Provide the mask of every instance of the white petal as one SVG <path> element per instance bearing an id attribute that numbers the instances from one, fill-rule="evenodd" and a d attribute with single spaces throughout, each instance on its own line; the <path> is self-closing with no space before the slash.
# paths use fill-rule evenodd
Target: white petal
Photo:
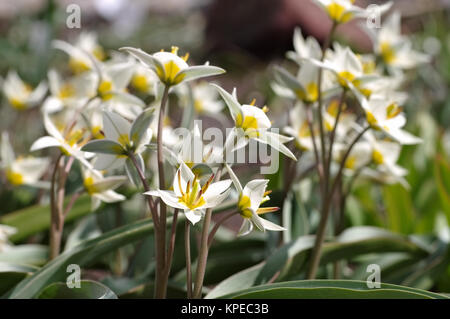
<path id="1" fill-rule="evenodd" d="M 94 194 L 93 197 L 97 198 L 102 201 L 106 203 L 111 203 L 125 200 L 127 198 L 121 194 L 118 193 L 111 190 L 110 190 Z"/>
<path id="2" fill-rule="evenodd" d="M 185 209 L 187 208 L 183 205 L 179 203 L 179 199 L 173 191 L 161 190 L 155 190 L 157 191 L 152 191 L 144 193 L 146 195 L 156 196 L 161 198 L 166 204 L 172 207 L 180 209 Z"/>
<path id="3" fill-rule="evenodd" d="M 59 147 L 62 145 L 60 141 L 59 142 L 56 138 L 49 136 L 44 136 L 35 141 L 32 145 L 30 149 L 31 152 L 41 149 L 51 147 Z"/>
<path id="4" fill-rule="evenodd" d="M 233 182 L 234 186 L 240 195 L 242 193 L 243 189 L 241 184 L 238 178 L 235 174 L 231 167 L 226 163 L 225 162 L 225 167 L 227 170 L 229 174 L 231 179 Z"/>
<path id="5" fill-rule="evenodd" d="M 115 113 L 107 111 L 104 111 L 103 116 L 103 126 L 105 137 L 117 141 L 119 138 L 119 136 L 124 135 L 128 136 L 131 126 L 129 122 L 119 115 Z"/>
<path id="6" fill-rule="evenodd" d="M 266 230 L 277 231 L 282 231 L 286 230 L 286 229 L 267 220 L 262 218 L 260 218 L 260 220 L 263 226 Z"/>
<path id="7" fill-rule="evenodd" d="M 52 136 L 58 140 L 62 141 L 63 140 L 64 140 L 63 136 L 50 119 L 49 115 L 45 113 L 43 115 L 44 121 L 44 125 L 49 135 Z"/>
<path id="8" fill-rule="evenodd" d="M 263 179 L 258 179 L 250 181 L 246 184 L 244 188 L 242 193 L 244 196 L 248 196 L 250 199 L 251 206 L 249 207 L 254 211 L 256 211 L 259 207 L 264 197 L 264 194 L 269 180 Z"/>
<path id="9" fill-rule="evenodd" d="M 249 220 L 245 218 L 238 232 L 237 236 L 239 237 L 244 236 L 250 233 L 253 229 L 253 225 Z"/>
<path id="10" fill-rule="evenodd" d="M 226 179 L 228 180 L 224 180 L 210 184 L 208 188 L 203 195 L 203 196 L 206 201 L 210 200 L 226 191 L 230 186 L 232 182 L 230 179 Z"/>
<path id="11" fill-rule="evenodd" d="M 413 135 L 408 132 L 401 129 L 390 129 L 390 130 L 386 132 L 393 138 L 399 142 L 400 143 L 406 145 L 412 145 L 422 143 L 422 139 L 419 138 Z"/>
<path id="12" fill-rule="evenodd" d="M 185 213 L 187 219 L 194 225 L 199 221 L 201 220 L 202 215 L 201 211 L 199 211 L 187 210 Z"/>

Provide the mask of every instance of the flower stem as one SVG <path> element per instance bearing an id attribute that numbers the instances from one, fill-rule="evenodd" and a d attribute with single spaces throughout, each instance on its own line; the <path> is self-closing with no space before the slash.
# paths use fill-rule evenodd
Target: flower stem
<path id="1" fill-rule="evenodd" d="M 175 246 L 176 232 L 177 222 L 179 210 L 175 208 L 174 212 L 172 222 L 170 238 L 169 245 L 167 253 L 166 268 L 166 277 L 168 278 L 170 274 L 170 271 L 172 263 L 174 250 Z"/>
<path id="2" fill-rule="evenodd" d="M 222 224 L 227 220 L 238 213 L 237 211 L 234 211 L 224 215 L 223 218 L 218 221 L 214 226 L 209 234 L 208 239 L 208 250 L 212 244 L 214 237 L 216 233 Z"/>
<path id="3" fill-rule="evenodd" d="M 60 245 L 61 237 L 59 231 L 59 218 L 58 211 L 55 194 L 56 190 L 57 182 L 56 178 L 58 174 L 60 163 L 63 158 L 63 154 L 61 153 L 56 160 L 52 175 L 52 179 L 50 193 L 51 218 L 50 235 L 50 250 L 49 254 L 51 260 L 57 257 L 59 253 L 60 249 Z"/>
<path id="4" fill-rule="evenodd" d="M 185 231 L 184 235 L 185 247 L 186 267 L 187 287 L 187 298 L 190 299 L 192 298 L 192 280 L 191 261 L 190 240 L 190 223 L 186 218 L 185 225 Z"/>
<path id="5" fill-rule="evenodd" d="M 200 248 L 197 265 L 193 298 L 200 299 L 202 295 L 202 290 L 207 260 L 209 249 L 208 240 L 209 242 L 209 229 L 211 220 L 212 212 L 212 208 L 208 208 L 206 211 L 203 224 L 201 237 Z M 219 169 L 216 176 L 216 181 L 220 180 L 222 172 L 224 165 L 222 165 Z"/>
<path id="6" fill-rule="evenodd" d="M 322 162 L 323 181 L 322 194 L 323 199 L 325 199 L 327 195 L 328 183 L 328 177 L 326 173 L 326 167 L 327 163 L 326 159 L 325 136 L 323 121 L 323 116 L 322 111 L 323 107 L 322 88 L 322 84 L 323 68 L 319 68 L 318 77 L 318 105 L 317 112 L 319 124 L 320 134 L 320 144 L 321 148 L 320 151 Z M 321 63 L 325 59 L 326 51 L 330 45 L 332 39 L 337 25 L 334 21 L 331 28 L 331 29 L 322 46 L 322 50 Z"/>
<path id="7" fill-rule="evenodd" d="M 349 146 L 341 162 L 339 170 L 337 175 L 327 196 L 324 201 L 322 210 L 321 217 L 316 236 L 314 247 L 312 253 L 310 265 L 307 276 L 308 279 L 315 279 L 317 271 L 320 261 L 322 249 L 328 217 L 330 212 L 330 207 L 332 200 L 334 194 L 337 186 L 342 176 L 343 170 L 348 157 L 350 154 L 353 147 L 357 142 L 370 127 L 371 126 L 367 126 L 357 135 Z"/>
<path id="8" fill-rule="evenodd" d="M 155 291 L 155 298 L 160 299 L 166 297 L 167 283 L 168 279 L 166 276 L 166 228 L 166 206 L 164 202 L 160 200 L 159 205 L 159 228 L 157 233 L 155 233 L 155 238 L 157 238 L 157 245 L 156 249 L 157 253 L 156 266 Z M 159 187 L 163 191 L 165 188 L 164 165 L 163 153 L 162 133 L 165 108 L 167 103 L 169 90 L 170 86 L 166 85 L 162 97 L 158 122 L 157 141 L 157 157 L 158 165 Z"/>
<path id="9" fill-rule="evenodd" d="M 147 201 L 151 212 L 154 225 L 155 239 L 155 257 L 157 265 L 155 275 L 155 286 L 154 297 L 160 299 L 165 298 L 167 286 L 167 281 L 165 273 L 165 237 L 161 237 L 161 229 L 160 220 L 158 219 L 157 212 L 155 211 L 153 202 L 150 196 L 147 196 Z M 138 164 L 136 158 L 133 153 L 127 154 L 132 161 L 143 184 L 145 191 L 149 191 L 150 189 L 148 184 L 143 173 Z M 164 251 L 164 254 L 161 252 Z"/>
<path id="10" fill-rule="evenodd" d="M 329 180 L 330 178 L 330 171 L 332 154 L 334 143 L 336 132 L 338 126 L 344 103 L 346 93 L 346 89 L 344 89 L 341 95 L 341 96 L 333 128 L 331 132 L 329 144 L 328 154 L 326 157 L 326 162 L 325 175 L 328 177 L 325 179 Z M 325 190 L 328 191 L 328 189 Z"/>

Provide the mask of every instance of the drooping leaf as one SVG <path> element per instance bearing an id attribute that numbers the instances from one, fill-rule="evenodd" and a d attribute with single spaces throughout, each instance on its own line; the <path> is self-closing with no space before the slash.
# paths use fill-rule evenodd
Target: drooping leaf
<path id="1" fill-rule="evenodd" d="M 52 283 L 65 280 L 67 276 L 67 267 L 71 264 L 76 264 L 82 267 L 90 264 L 97 260 L 103 255 L 120 247 L 148 236 L 153 230 L 153 225 L 152 220 L 148 220 L 139 221 L 113 230 L 94 239 L 85 241 L 72 249 L 63 253 L 31 276 L 18 284 L 11 292 L 9 298 L 33 298 L 45 287 Z"/>
<path id="2" fill-rule="evenodd" d="M 335 280 L 308 280 L 304 281 L 299 281 L 283 282 L 274 284 L 257 286 L 220 297 L 222 298 L 243 299 L 249 298 L 260 299 L 289 299 L 293 298 L 298 299 L 309 299 L 314 298 L 327 299 L 346 299 L 350 298 L 365 299 L 379 298 L 388 299 L 447 299 L 445 296 L 418 289 L 403 286 L 380 283 L 381 288 L 369 288 L 366 281 Z"/>
<path id="3" fill-rule="evenodd" d="M 51 284 L 43 289 L 37 296 L 38 299 L 117 299 L 117 295 L 110 289 L 106 286 L 98 282 L 93 281 L 89 280 L 84 280 L 80 281 L 80 287 L 69 288 L 66 283 L 59 282 Z"/>

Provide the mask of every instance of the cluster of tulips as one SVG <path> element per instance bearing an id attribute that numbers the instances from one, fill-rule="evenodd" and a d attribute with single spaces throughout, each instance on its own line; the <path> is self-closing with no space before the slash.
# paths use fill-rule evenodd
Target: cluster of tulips
<path id="1" fill-rule="evenodd" d="M 312 37 L 304 38 L 300 29 L 296 29 L 294 35 L 294 51 L 286 53 L 299 70 L 295 73 L 276 66 L 272 88 L 280 96 L 292 101 L 288 124 L 280 133 L 272 127 L 267 108 L 239 102 L 236 90 L 228 92 L 216 84 L 208 83 L 204 78 L 222 74 L 226 70 L 209 64 L 189 65 L 189 54 L 181 56 L 177 47 L 151 54 L 136 48 L 126 47 L 106 54 L 93 33 L 82 33 L 74 44 L 58 40 L 53 42 L 54 48 L 67 54 L 68 62 L 64 70 L 49 70 L 47 80 L 33 88 L 22 80 L 14 70 L 8 73 L 3 84 L 3 92 L 8 104 L 18 112 L 27 112 L 30 108 L 39 107 L 46 134 L 33 142 L 28 156 L 16 156 L 9 140 L 13 132 L 3 132 L 1 136 L 1 166 L 5 182 L 15 186 L 27 185 L 46 189 L 51 207 L 50 258 L 56 258 L 60 252 L 65 218 L 81 194 L 88 194 L 92 199 L 92 211 L 104 203 L 123 201 L 127 198 L 116 189 L 124 183 L 129 183 L 141 191 L 146 204 L 143 209 L 154 222 L 156 259 L 155 298 L 165 298 L 173 254 L 177 222 L 184 220 L 186 224 L 187 293 L 190 298 L 201 297 L 208 252 L 216 231 L 224 221 L 236 215 L 243 219 L 237 236 L 243 236 L 253 231 L 284 231 L 283 227 L 264 218 L 263 214 L 276 212 L 279 208 L 265 205 L 269 200 L 268 179 L 258 178 L 243 182 L 233 170 L 232 154 L 244 149 L 250 142 L 267 147 L 283 155 L 293 171 L 285 182 L 288 190 L 298 182 L 299 171 L 310 170 L 316 172 L 322 203 L 320 219 L 308 274 L 308 278 L 315 278 L 327 223 L 334 197 L 349 192 L 355 179 L 368 179 L 383 183 L 400 183 L 407 187 L 404 177 L 408 172 L 397 164 L 402 145 L 420 143 L 420 139 L 405 131 L 406 120 L 401 106 L 409 96 L 400 90 L 408 70 L 429 60 L 427 56 L 412 49 L 411 42 L 400 31 L 400 15 L 395 12 L 390 14 L 379 29 L 367 29 L 373 43 L 373 52 L 369 54 L 356 54 L 348 47 L 332 41 L 337 27 L 355 18 L 368 17 L 369 11 L 353 5 L 351 0 L 316 0 L 332 19 L 332 26 L 327 39 L 322 46 Z M 206 142 L 195 119 L 197 115 L 222 113 L 226 106 L 235 126 L 229 129 L 222 143 Z M 201 227 L 199 250 L 194 283 L 190 266 L 189 227 L 198 223 Z M 73 168 L 79 168 L 84 183 L 65 200 L 67 176 Z M 234 199 L 235 206 L 211 229 L 212 217 L 216 208 L 228 198 Z M 176 100 L 183 115 L 178 127 L 168 113 L 169 97 Z M 9 249 L 8 236 L 14 233 L 14 228 L 0 225 L 0 250 Z M 50 148 L 56 151 L 45 151 L 48 157 L 35 157 L 41 150 Z M 182 126 L 190 133 L 182 136 L 177 129 Z M 392 4 L 386 4 L 379 11 L 386 12 Z"/>

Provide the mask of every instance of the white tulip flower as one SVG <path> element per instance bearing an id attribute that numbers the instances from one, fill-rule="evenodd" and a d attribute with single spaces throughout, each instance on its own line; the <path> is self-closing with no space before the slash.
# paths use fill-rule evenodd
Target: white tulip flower
<path id="1" fill-rule="evenodd" d="M 0 167 L 5 171 L 7 180 L 14 186 L 26 185 L 30 186 L 47 188 L 49 187 L 49 183 L 41 181 L 40 180 L 48 168 L 50 161 L 48 158 L 36 157 L 20 157 L 16 158 L 14 152 L 10 143 L 8 134 L 4 131 L 1 136 L 0 155 Z"/>
<path id="2" fill-rule="evenodd" d="M 412 43 L 406 36 L 401 35 L 401 17 L 400 13 L 396 11 L 389 16 L 384 22 L 381 28 L 367 30 L 372 39 L 375 53 L 382 58 L 382 62 L 390 68 L 397 69 L 410 69 L 415 67 L 420 64 L 429 62 L 431 58 L 427 55 L 419 52 L 412 49 Z"/>
<path id="3" fill-rule="evenodd" d="M 421 139 L 413 135 L 402 129 L 406 123 L 406 119 L 401 107 L 397 103 L 395 100 L 389 99 L 385 99 L 371 98 L 368 100 L 361 95 L 357 95 L 359 101 L 366 114 L 366 119 L 368 123 L 373 129 L 381 131 L 401 144 L 411 145 L 421 143 Z"/>
<path id="4" fill-rule="evenodd" d="M 192 86 L 192 96 L 190 96 L 189 87 L 186 85 L 181 85 L 176 87 L 177 89 L 176 91 L 184 107 L 188 107 L 191 99 L 192 99 L 194 108 L 197 113 L 202 114 L 220 113 L 224 107 L 224 103 L 220 98 L 218 92 L 214 88 L 210 86 L 208 82 L 203 81 L 196 85 Z"/>
<path id="5" fill-rule="evenodd" d="M 196 79 L 209 76 L 221 74 L 226 71 L 218 67 L 206 65 L 194 66 L 189 66 L 186 61 L 189 55 L 182 57 L 177 56 L 178 48 L 173 46 L 171 52 L 159 52 L 152 54 L 148 54 L 140 49 L 129 47 L 124 47 L 120 49 L 129 53 L 134 56 L 146 66 L 153 70 L 158 76 L 161 82 L 168 86 L 176 85 L 182 82 L 190 81 Z"/>
<path id="6" fill-rule="evenodd" d="M 321 58 L 322 50 L 316 38 L 310 36 L 305 39 L 302 34 L 301 28 L 296 27 L 294 31 L 293 39 L 293 43 L 295 51 L 288 51 L 286 55 L 287 57 L 296 62 L 301 66 L 305 58 L 317 59 L 318 60 Z"/>
<path id="7" fill-rule="evenodd" d="M 88 152 L 97 153 L 97 159 L 94 164 L 94 168 L 99 170 L 114 169 L 125 165 L 126 170 L 129 177 L 135 184 L 139 184 L 139 179 L 136 175 L 133 161 L 129 157 L 134 156 L 142 172 L 146 171 L 141 154 L 146 149 L 145 145 L 151 140 L 152 132 L 150 126 L 154 113 L 154 108 L 148 108 L 139 115 L 133 123 L 131 123 L 121 116 L 115 113 L 107 111 L 103 111 L 103 130 L 105 138 L 91 141 L 82 147 L 82 151 Z"/>
<path id="8" fill-rule="evenodd" d="M 243 218 L 243 222 L 238 233 L 238 236 L 243 236 L 248 234 L 253 230 L 254 226 L 261 231 L 269 230 L 274 231 L 284 231 L 286 229 L 267 220 L 260 217 L 259 215 L 272 212 L 278 211 L 279 207 L 259 207 L 270 199 L 268 195 L 271 192 L 266 190 L 269 180 L 261 179 L 251 180 L 243 188 L 239 180 L 229 165 L 225 164 L 227 170 L 239 195 L 238 206 L 240 216 Z"/>
<path id="9" fill-rule="evenodd" d="M 86 72 L 82 74 L 73 77 L 67 80 L 63 80 L 58 72 L 54 70 L 50 70 L 48 73 L 49 87 L 51 95 L 44 101 L 42 112 L 47 113 L 53 113 L 61 110 L 65 107 L 72 108 L 79 108 L 85 105 L 88 100 L 96 94 L 95 89 L 95 77 L 93 73 Z"/>
<path id="10" fill-rule="evenodd" d="M 308 123 L 306 111 L 306 106 L 302 102 L 298 102 L 293 109 L 289 110 L 289 118 L 291 122 L 291 125 L 284 128 L 284 132 L 289 135 L 295 138 L 296 145 L 300 150 L 309 151 L 313 150 L 313 142 L 310 129 Z"/>
<path id="11" fill-rule="evenodd" d="M 253 105 L 241 105 L 235 96 L 230 94 L 220 87 L 214 84 L 211 84 L 217 89 L 224 100 L 228 108 L 235 123 L 235 129 L 232 133 L 239 138 L 234 149 L 236 150 L 246 146 L 251 139 L 270 146 L 294 160 L 296 160 L 295 156 L 284 144 L 292 140 L 294 138 L 278 134 L 269 130 L 271 128 L 272 124 L 266 114 L 267 107 L 262 108 L 262 109 Z M 231 141 L 232 134 L 230 134 L 227 141 Z"/>
<path id="12" fill-rule="evenodd" d="M 353 5 L 354 0 L 314 0 L 314 2 L 324 9 L 332 21 L 337 24 L 341 23 L 345 23 L 353 19 L 361 17 L 367 17 L 371 14 L 371 10 L 361 8 L 357 6 Z M 388 10 L 389 10 L 393 3 L 389 1 L 388 3 L 378 6 L 376 13 L 382 14 Z"/>
<path id="13" fill-rule="evenodd" d="M 18 110 L 25 110 L 37 106 L 41 101 L 44 97 L 47 91 L 47 85 L 44 81 L 40 83 L 37 87 L 33 89 L 30 85 L 21 80 L 21 79 L 15 71 L 9 71 L 4 81 L 3 86 L 3 90 L 4 94 L 8 101 L 11 106 Z"/>
<path id="14" fill-rule="evenodd" d="M 58 49 L 65 52 L 69 55 L 69 67 L 75 74 L 79 74 L 88 71 L 92 70 L 95 68 L 94 64 L 96 60 L 101 61 L 105 59 L 105 54 L 102 47 L 98 44 L 97 40 L 97 36 L 93 33 L 88 33 L 84 32 L 80 34 L 80 35 L 76 43 L 73 45 L 67 42 L 60 40 L 54 40 L 52 43 L 54 48 Z"/>
<path id="15" fill-rule="evenodd" d="M 43 113 L 45 129 L 49 135 L 38 139 L 31 145 L 30 151 L 34 151 L 46 148 L 54 147 L 58 147 L 62 153 L 68 156 L 73 156 L 87 168 L 91 168 L 91 164 L 86 160 L 84 155 L 80 150 L 83 145 L 87 142 L 88 138 L 86 134 L 86 129 L 77 127 L 76 126 L 70 127 L 63 125 L 60 131 L 52 121 L 47 113 Z"/>
<path id="16" fill-rule="evenodd" d="M 95 210 L 100 206 L 100 202 L 111 203 L 125 200 L 125 196 L 122 195 L 115 192 L 114 189 L 121 185 L 127 180 L 127 176 L 114 176 L 104 177 L 100 171 L 94 170 L 82 169 L 83 180 L 83 184 L 85 189 L 92 199 L 92 204 L 91 208 L 93 212 Z"/>
<path id="17" fill-rule="evenodd" d="M 206 209 L 216 207 L 228 196 L 231 180 L 223 180 L 212 184 L 213 174 L 203 186 L 200 185 L 200 181 L 197 177 L 186 164 L 182 162 L 175 175 L 173 182 L 173 191 L 169 190 L 156 190 L 143 193 L 146 195 L 160 197 L 162 201 L 171 207 L 178 209 L 183 210 L 187 218 L 193 225 L 200 221 Z"/>

